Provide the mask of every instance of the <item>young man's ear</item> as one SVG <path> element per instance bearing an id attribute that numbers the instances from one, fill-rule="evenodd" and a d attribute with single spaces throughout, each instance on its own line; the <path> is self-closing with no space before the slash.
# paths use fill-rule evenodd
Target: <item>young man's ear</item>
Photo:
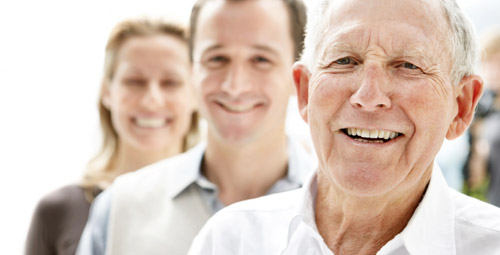
<path id="1" fill-rule="evenodd" d="M 300 114 L 306 123 L 308 123 L 308 98 L 309 82 L 309 78 L 310 74 L 308 68 L 303 64 L 297 61 L 293 66 L 293 79 L 295 86 L 297 95 L 299 111 Z"/>
<path id="2" fill-rule="evenodd" d="M 456 100 L 457 108 L 457 112 L 454 119 L 451 124 L 445 137 L 450 140 L 454 139 L 463 134 L 470 124 L 474 116 L 475 109 L 481 96 L 483 92 L 483 81 L 481 77 L 477 75 L 470 75 L 464 77 L 460 82 L 457 88 Z"/>

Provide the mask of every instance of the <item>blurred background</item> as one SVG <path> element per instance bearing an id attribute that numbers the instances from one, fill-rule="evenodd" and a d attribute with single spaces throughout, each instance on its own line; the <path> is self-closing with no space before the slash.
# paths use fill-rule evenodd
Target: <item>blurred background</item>
<path id="1" fill-rule="evenodd" d="M 26 234 L 34 208 L 41 197 L 51 191 L 79 179 L 87 162 L 96 151 L 100 142 L 97 107 L 97 99 L 106 39 L 110 30 L 115 23 L 126 17 L 147 16 L 162 17 L 187 23 L 193 0 L 128 0 L 78 1 L 42 0 L 0 1 L 0 199 L 0 254 L 22 254 Z M 493 25 L 500 25 L 500 0 L 460 0 L 463 6 L 473 21 L 479 33 Z M 292 103 L 290 110 L 293 114 L 289 121 L 289 133 L 304 134 L 308 130 L 293 124 L 301 121 L 294 112 L 296 108 Z M 308 5 L 318 0 L 305 0 Z"/>

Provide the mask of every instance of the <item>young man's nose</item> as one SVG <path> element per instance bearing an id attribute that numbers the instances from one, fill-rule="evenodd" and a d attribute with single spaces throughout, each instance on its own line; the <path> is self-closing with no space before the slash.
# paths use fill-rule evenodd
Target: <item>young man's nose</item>
<path id="1" fill-rule="evenodd" d="M 226 76 L 222 85 L 222 90 L 231 95 L 236 96 L 245 93 L 251 89 L 251 77 L 250 70 L 243 64 L 234 63 L 227 71 Z"/>

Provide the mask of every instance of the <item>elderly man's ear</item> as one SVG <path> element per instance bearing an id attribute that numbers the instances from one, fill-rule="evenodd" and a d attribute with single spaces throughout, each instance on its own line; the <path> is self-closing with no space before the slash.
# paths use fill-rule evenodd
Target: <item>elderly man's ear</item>
<path id="1" fill-rule="evenodd" d="M 299 110 L 300 114 L 306 123 L 308 123 L 308 94 L 310 73 L 307 67 L 303 63 L 297 62 L 293 66 L 293 78 L 296 90 Z"/>
<path id="2" fill-rule="evenodd" d="M 464 77 L 460 82 L 458 86 L 455 94 L 456 100 L 456 113 L 455 117 L 450 126 L 446 135 L 446 138 L 450 140 L 454 139 L 463 134 L 470 124 L 474 116 L 475 109 L 481 96 L 483 92 L 483 82 L 482 78 L 476 75 L 470 75 Z"/>

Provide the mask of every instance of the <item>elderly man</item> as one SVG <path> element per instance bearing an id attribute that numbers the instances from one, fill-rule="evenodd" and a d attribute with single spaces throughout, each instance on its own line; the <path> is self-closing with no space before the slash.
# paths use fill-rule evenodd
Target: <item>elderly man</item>
<path id="1" fill-rule="evenodd" d="M 159 162 L 139 171 L 121 177 L 94 202 L 90 218 L 79 245 L 79 254 L 114 254 L 123 255 L 186 254 L 192 240 L 209 217 L 224 206 L 238 201 L 268 194 L 300 188 L 315 163 L 299 142 L 285 134 L 285 122 L 288 99 L 293 90 L 293 80 L 289 73 L 303 46 L 305 19 L 305 9 L 301 0 L 226 0 L 222 1 L 198 0 L 193 9 L 191 19 L 190 53 L 193 63 L 193 79 L 199 101 L 200 111 L 208 123 L 207 142 L 178 157 Z"/>
<path id="2" fill-rule="evenodd" d="M 309 124 L 319 163 L 317 171 L 302 189 L 240 203 L 220 211 L 208 222 L 194 241 L 189 254 L 396 254 L 428 255 L 463 254 L 500 254 L 500 209 L 468 197 L 449 188 L 433 160 L 445 138 L 454 139 L 463 133 L 471 121 L 475 107 L 483 89 L 482 79 L 472 73 L 477 54 L 471 25 L 454 0 L 380 0 L 374 1 L 352 0 L 324 0 L 309 25 L 303 62 L 294 66 L 293 75 L 297 90 L 301 115 Z"/>

